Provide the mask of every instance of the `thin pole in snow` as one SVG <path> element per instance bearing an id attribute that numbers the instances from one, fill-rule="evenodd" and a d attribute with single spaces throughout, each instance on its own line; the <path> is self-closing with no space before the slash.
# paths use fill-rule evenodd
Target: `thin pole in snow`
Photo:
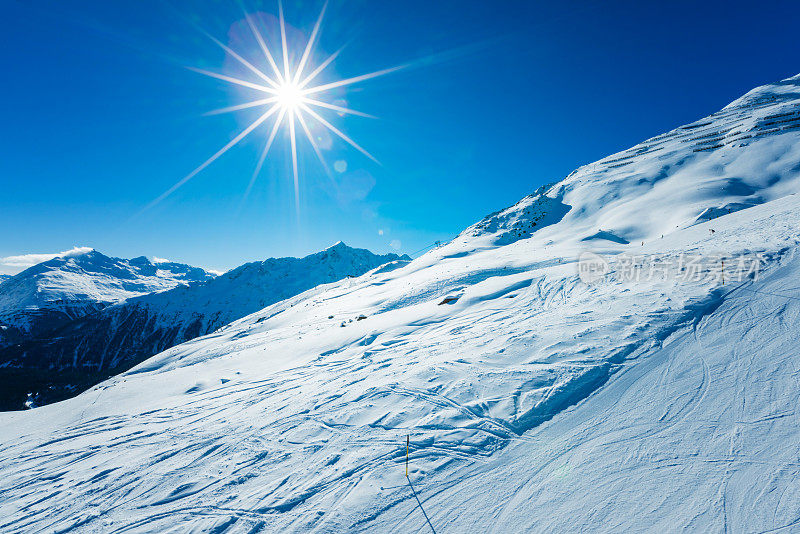
<path id="1" fill-rule="evenodd" d="M 410 435 L 407 435 L 406 464 L 406 475 L 408 483 L 416 500 L 423 515 L 433 534 L 437 534 L 422 504 L 410 479 L 408 472 L 409 457 L 410 443 Z"/>
<path id="2" fill-rule="evenodd" d="M 406 465 L 406 475 L 407 479 L 409 475 L 408 473 L 409 457 L 410 439 L 410 435 L 407 435 L 407 446 Z"/>

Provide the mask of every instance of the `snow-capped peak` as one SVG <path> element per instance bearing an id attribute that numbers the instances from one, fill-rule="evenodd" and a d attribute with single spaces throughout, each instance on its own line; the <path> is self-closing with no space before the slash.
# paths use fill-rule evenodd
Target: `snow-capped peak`
<path id="1" fill-rule="evenodd" d="M 340 240 L 328 247 L 324 250 L 329 250 L 333 249 L 340 248 L 344 249 L 349 248 L 342 240 Z"/>
<path id="2" fill-rule="evenodd" d="M 109 257 L 91 248 L 85 247 L 74 249 L 31 267 L 3 282 L 0 294 L 0 322 L 6 327 L 0 335 L 0 345 L 44 328 L 49 329 L 64 321 L 95 311 L 109 304 L 132 297 L 211 279 L 213 275 L 199 268 L 177 263 L 155 264 L 143 256 L 129 260 Z"/>
<path id="3" fill-rule="evenodd" d="M 94 251 L 93 247 L 75 247 L 72 249 L 61 253 L 56 257 L 64 257 L 62 258 L 75 257 L 80 256 Z"/>
<path id="4" fill-rule="evenodd" d="M 231 322 L 321 284 L 328 284 L 349 277 L 357 277 L 381 267 L 386 272 L 405 265 L 410 258 L 402 258 L 394 254 L 376 255 L 367 250 L 352 248 L 340 243 L 304 258 L 274 258 L 260 262 L 249 263 L 213 279 L 132 298 L 68 322 L 55 331 L 50 330 L 38 337 L 31 336 L 4 350 L 0 346 L 0 361 L 7 366 L 25 370 L 29 377 L 39 372 L 42 378 L 36 382 L 49 384 L 37 402 L 52 402 L 78 393 L 96 382 L 97 373 L 120 372 L 163 350 L 196 337 L 210 333 Z M 127 261 L 141 271 L 151 266 L 151 261 L 141 257 Z M 22 398 L 3 398 L 0 394 L 0 407 L 22 405 Z M 157 264 L 158 270 L 173 265 L 161 262 Z M 60 372 L 66 372 L 68 377 L 62 378 Z"/>

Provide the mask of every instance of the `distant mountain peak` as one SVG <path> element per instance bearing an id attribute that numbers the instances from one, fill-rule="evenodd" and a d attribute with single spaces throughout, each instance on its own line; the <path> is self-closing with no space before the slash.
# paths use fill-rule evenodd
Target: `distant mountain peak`
<path id="1" fill-rule="evenodd" d="M 78 257 L 95 252 L 95 249 L 91 247 L 77 247 L 77 246 L 72 249 L 61 253 L 55 257 L 67 258 L 74 257 Z"/>
<path id="2" fill-rule="evenodd" d="M 65 322 L 103 308 L 108 305 L 130 298 L 211 279 L 215 275 L 197 267 L 176 263 L 155 265 L 144 256 L 128 259 L 109 257 L 94 249 L 87 247 L 77 248 L 35 265 L 7 279 L 2 279 L 2 290 L 0 294 L 0 324 L 4 327 L 0 333 L 0 346 L 12 343 L 33 333 L 51 329 Z"/>
<path id="3" fill-rule="evenodd" d="M 101 372 L 125 370 L 143 359 L 179 343 L 210 333 L 227 324 L 282 300 L 292 297 L 318 286 L 333 283 L 343 279 L 388 272 L 403 266 L 406 258 L 393 254 L 377 255 L 365 249 L 352 248 L 339 241 L 334 245 L 303 258 L 274 258 L 246 264 L 215 278 L 191 285 L 181 285 L 172 289 L 129 298 L 99 310 L 95 313 L 83 315 L 38 336 L 28 336 L 13 347 L 0 348 L 0 360 L 12 365 L 25 367 L 31 372 L 41 372 L 54 382 L 60 378 L 49 376 L 52 369 L 67 371 L 70 377 L 78 369 Z M 147 258 L 140 257 L 129 260 L 106 258 L 106 262 L 125 261 L 140 273 L 150 268 L 153 272 L 175 265 L 171 263 L 158 263 L 154 266 Z M 50 390 L 48 399 L 52 400 L 54 392 Z M 68 393 L 78 393 L 76 389 L 68 389 Z"/>

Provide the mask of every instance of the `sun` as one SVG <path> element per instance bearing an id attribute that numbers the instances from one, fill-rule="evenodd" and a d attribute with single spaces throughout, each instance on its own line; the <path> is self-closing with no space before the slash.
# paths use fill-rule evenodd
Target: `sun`
<path id="1" fill-rule="evenodd" d="M 257 43 L 263 58 L 256 65 L 211 35 L 205 34 L 253 75 L 247 80 L 192 67 L 187 68 L 198 73 L 232 84 L 253 90 L 260 98 L 212 111 L 207 114 L 227 113 L 256 108 L 262 108 L 262 114 L 204 162 L 147 206 L 145 210 L 157 204 L 175 191 L 265 123 L 269 124 L 264 145 L 244 195 L 245 200 L 259 175 L 278 133 L 282 128 L 288 132 L 289 148 L 291 152 L 295 207 L 298 214 L 300 204 L 298 164 L 298 138 L 303 134 L 326 172 L 330 171 L 319 146 L 312 135 L 309 125 L 316 122 L 368 158 L 376 162 L 376 158 L 324 117 L 324 113 L 336 112 L 336 117 L 351 115 L 373 118 L 372 116 L 325 100 L 327 92 L 402 69 L 404 65 L 317 85 L 312 82 L 340 55 L 340 49 L 315 66 L 309 64 L 327 7 L 327 1 L 323 7 L 298 61 L 293 65 L 289 57 L 298 57 L 288 48 L 282 2 L 278 1 L 280 32 L 280 56 L 276 57 L 259 31 L 252 17 L 245 12 L 245 19 Z"/>
<path id="2" fill-rule="evenodd" d="M 289 112 L 294 113 L 300 106 L 303 102 L 303 94 L 298 84 L 289 81 L 280 85 L 277 89 L 276 97 L 276 101 L 284 113 Z"/>

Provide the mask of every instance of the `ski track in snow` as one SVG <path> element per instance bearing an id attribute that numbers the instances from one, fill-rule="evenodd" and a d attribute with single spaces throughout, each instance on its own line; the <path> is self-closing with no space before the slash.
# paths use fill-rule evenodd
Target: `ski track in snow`
<path id="1" fill-rule="evenodd" d="M 581 169 L 563 181 L 485 219 L 448 244 L 400 268 L 317 287 L 237 321 L 212 334 L 172 348 L 73 399 L 31 411 L 0 414 L 0 530 L 13 532 L 280 531 L 477 531 L 791 531 L 800 524 L 797 400 L 800 381 L 794 350 L 800 304 L 798 247 L 800 151 L 798 143 L 797 78 L 753 91 L 719 113 Z M 683 253 L 764 253 L 761 278 L 731 283 L 661 280 L 585 284 L 577 278 L 575 259 L 586 248 L 610 255 L 628 252 L 676 257 Z M 409 480 L 405 480 L 405 435 L 411 435 Z"/>
<path id="2" fill-rule="evenodd" d="M 530 434 L 538 446 L 516 442 L 484 465 L 464 465 L 445 473 L 434 473 L 424 484 L 429 490 L 423 503 L 438 531 L 463 531 L 471 525 L 490 525 L 489 531 L 662 531 L 791 532 L 799 522 L 800 489 L 796 483 L 800 462 L 797 451 L 798 419 L 795 402 L 800 392 L 795 348 L 787 341 L 796 340 L 795 326 L 800 314 L 800 302 L 775 296 L 756 298 L 753 293 L 796 290 L 800 259 L 793 253 L 759 280 L 732 290 L 714 312 L 678 330 L 659 348 L 618 375 L 585 403 Z M 396 514 L 384 514 L 371 526 L 399 531 L 420 524 L 410 517 L 402 522 L 399 516 L 413 508 L 406 503 Z"/>
<path id="3" fill-rule="evenodd" d="M 4 416 L 24 424 L 23 417 L 61 408 L 58 418 L 69 418 L 69 405 L 89 404 L 68 425 L 42 433 L 35 425 L 23 430 L 0 455 L 2 481 L 3 507 L 20 506 L 0 528 L 24 531 L 85 527 L 112 531 L 151 530 L 184 521 L 203 529 L 233 521 L 271 528 L 371 528 L 409 506 L 408 487 L 401 484 L 404 433 L 412 434 L 411 470 L 422 504 L 436 502 L 438 492 L 430 493 L 444 473 L 479 470 L 520 448 L 538 450 L 542 439 L 527 429 L 547 427 L 549 398 L 566 405 L 581 400 L 581 372 L 602 369 L 601 381 L 615 368 L 623 369 L 622 378 L 653 367 L 654 422 L 638 422 L 638 410 L 616 399 L 600 413 L 572 429 L 570 444 L 550 461 L 562 462 L 567 453 L 667 439 L 696 417 L 716 374 L 702 356 L 685 370 L 676 359 L 660 355 L 658 340 L 682 335 L 697 344 L 708 335 L 703 311 L 714 308 L 704 284 L 688 288 L 675 283 L 583 285 L 572 272 L 573 264 L 547 267 L 495 277 L 468 286 L 455 304 L 439 305 L 439 297 L 416 305 L 412 321 L 404 307 L 340 327 L 340 318 L 328 319 L 328 309 L 340 306 L 335 293 L 352 300 L 353 287 L 319 288 L 282 305 L 283 313 L 272 316 L 270 308 L 205 339 L 178 347 L 75 399 L 38 411 Z M 327 519 L 314 511 L 367 497 L 376 499 L 374 516 Z M 282 352 L 287 338 L 313 338 L 303 352 L 317 355 L 299 363 L 289 357 L 273 368 L 268 352 Z M 325 304 L 299 330 L 293 318 L 278 321 L 285 313 L 310 314 L 305 305 L 326 294 Z M 785 213 L 773 214 L 765 208 L 759 227 L 773 232 Z M 504 509 L 513 510 L 532 499 L 519 488 Z M 597 437 L 593 432 L 615 416 L 626 423 Z M 466 487 L 477 496 L 470 477 L 444 483 L 440 488 Z M 708 229 L 700 226 L 684 231 L 703 244 Z M 736 223 L 727 234 L 720 219 L 716 239 L 736 234 Z M 161 397 L 148 402 L 150 388 L 162 388 Z M 623 300 L 612 298 L 624 289 L 637 295 Z M 771 239 L 787 239 L 789 223 Z M 215 351 L 221 337 L 228 340 L 227 351 Z M 363 280 L 361 292 L 375 290 L 371 280 Z M 738 328 L 749 327 L 752 320 L 745 316 Z M 538 471 L 553 469 L 548 462 L 537 466 Z M 433 522 L 443 518 L 428 508 Z M 634 301 L 644 310 L 631 313 Z M 420 527 L 410 510 L 408 520 Z M 386 284 L 404 282 L 402 275 Z M 732 294 L 753 295 L 733 288 Z"/>

